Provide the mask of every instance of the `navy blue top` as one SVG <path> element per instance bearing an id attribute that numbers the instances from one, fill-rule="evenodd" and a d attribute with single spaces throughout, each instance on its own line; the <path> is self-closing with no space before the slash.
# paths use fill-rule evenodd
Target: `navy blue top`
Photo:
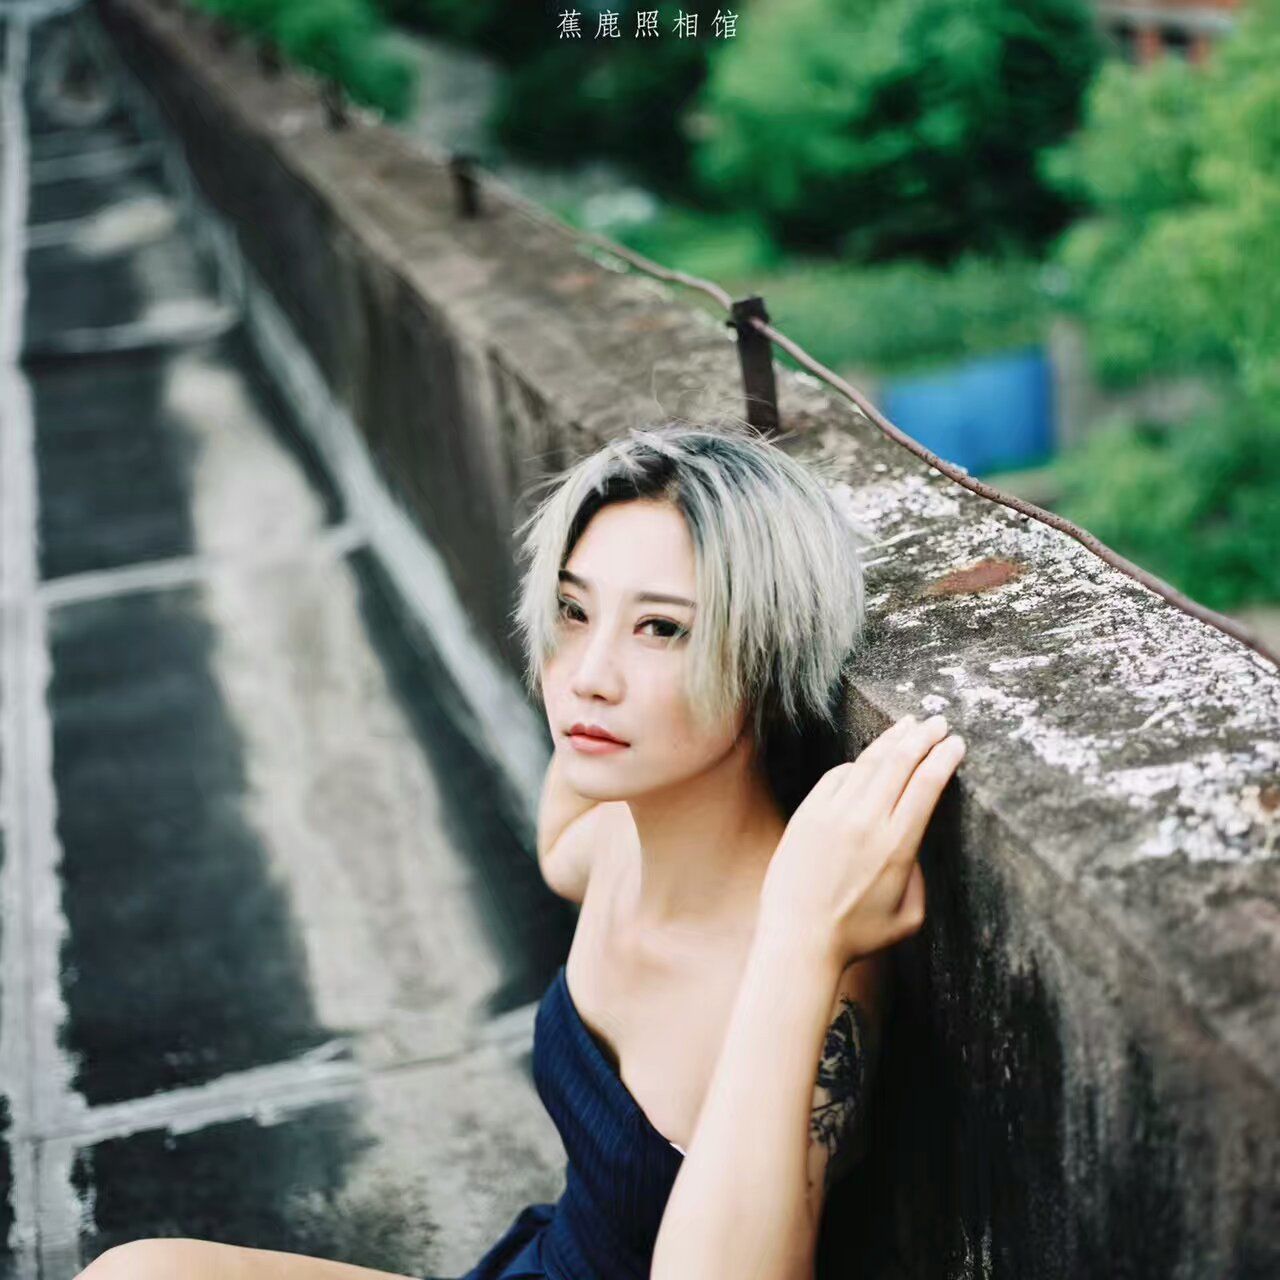
<path id="1" fill-rule="evenodd" d="M 533 1044 L 533 1073 L 536 1089 L 561 1136 L 568 1159 L 565 1188 L 558 1202 L 527 1205 L 464 1280 L 647 1280 L 661 1217 L 685 1155 L 653 1126 L 578 1013 L 568 987 L 565 966 L 561 965 L 537 1009 Z"/>

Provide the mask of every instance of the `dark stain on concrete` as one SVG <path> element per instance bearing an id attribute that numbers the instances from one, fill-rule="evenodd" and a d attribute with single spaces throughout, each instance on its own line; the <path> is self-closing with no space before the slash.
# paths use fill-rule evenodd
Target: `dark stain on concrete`
<path id="1" fill-rule="evenodd" d="M 137 286 L 130 253 L 121 253 L 87 262 L 63 245 L 33 248 L 27 255 L 28 287 L 26 313 L 23 326 L 24 354 L 28 357 L 68 329 L 99 329 L 138 320 L 146 301 Z"/>
<path id="2" fill-rule="evenodd" d="M 46 579 L 196 553 L 189 513 L 197 445 L 184 425 L 175 421 L 162 402 L 168 356 L 161 351 L 44 361 L 32 373 L 39 497 L 39 548 L 41 577 Z M 204 351 L 213 364 L 234 369 L 244 380 L 247 398 L 282 446 L 300 466 L 321 503 L 326 525 L 345 517 L 341 498 L 263 371 L 242 331 L 237 330 L 187 350 Z"/>
<path id="3" fill-rule="evenodd" d="M 137 142 L 137 133 L 117 100 L 108 104 L 100 119 L 75 125 L 60 116 L 58 101 L 37 89 L 37 84 L 48 80 L 50 68 L 46 58 L 60 59 L 68 36 L 67 23 L 43 22 L 35 24 L 30 31 L 28 76 L 23 89 L 33 162 L 95 149 L 129 146 Z M 154 157 L 125 174 L 43 180 L 34 174 L 30 193 L 28 221 L 32 226 L 47 222 L 93 215 L 116 198 L 158 194 L 161 169 L 158 157 Z M 83 120 L 78 105 L 74 117 Z"/>
<path id="4" fill-rule="evenodd" d="M 981 1275 L 992 1280 L 1071 1280 L 1084 1275 L 1122 1276 L 1132 1280 L 1178 1275 L 1186 1243 L 1175 1157 L 1180 1145 L 1145 1052 L 1131 1039 L 1123 1072 L 1127 1128 L 1123 1136 L 1100 1132 L 1095 1085 L 1085 1085 L 1088 1132 L 1078 1139 L 1077 1159 L 1094 1173 L 1085 1183 L 1069 1179 L 1065 1125 L 1068 1091 L 1082 1086 L 1068 1083 L 1058 1000 L 1034 958 L 1022 969 L 1012 969 L 1005 891 L 990 867 L 959 856 L 958 818 L 961 796 L 954 782 L 944 794 L 919 855 L 929 888 L 929 912 L 922 932 L 890 952 L 894 996 L 869 1115 L 867 1158 L 831 1191 L 820 1234 L 817 1280 L 847 1276 L 849 1258 L 857 1258 L 860 1274 L 927 1280 Z"/>
<path id="5" fill-rule="evenodd" d="M 190 440 L 163 413 L 164 356 L 153 354 L 125 358 L 110 356 L 77 358 L 46 365 L 33 375 L 39 503 L 39 552 L 42 579 L 189 554 L 195 551 L 189 513 Z"/>
<path id="6" fill-rule="evenodd" d="M 303 951 L 283 889 L 271 875 L 268 857 L 242 815 L 246 784 L 238 739 L 208 668 L 213 634 L 201 611 L 198 588 L 101 599 L 55 610 L 48 619 L 53 676 L 49 692 L 67 933 L 60 960 L 68 1017 L 61 1042 L 79 1063 L 73 1084 L 91 1105 L 138 1097 L 294 1055 L 330 1038 L 313 1014 Z"/>
<path id="7" fill-rule="evenodd" d="M 61 135 L 68 123 L 63 117 L 63 105 L 58 96 L 51 95 L 46 91 L 54 77 L 49 74 L 52 66 L 45 59 L 53 57 L 64 70 L 74 70 L 80 54 L 86 51 L 78 16 L 69 16 L 59 20 L 34 22 L 28 29 L 28 61 L 27 78 L 22 87 L 27 124 L 33 139 L 48 134 L 55 136 Z M 82 114 L 87 109 L 80 92 L 75 92 L 72 102 L 76 117 L 83 129 L 86 122 Z M 114 123 L 120 121 L 120 113 L 104 102 L 108 113 L 98 124 Z M 62 62 L 68 51 L 74 55 L 70 61 Z"/>
<path id="8" fill-rule="evenodd" d="M 9 1243 L 14 1222 L 13 1199 L 12 1134 L 12 1113 L 8 1094 L 0 1093 L 0 1274 L 7 1277 L 14 1274 L 14 1259 Z M 0 854 L 3 854 L 3 841 L 0 839 Z M 5 998 L 14 999 L 14 993 L 8 993 Z M 4 859 L 0 856 L 0 865 Z"/>
<path id="9" fill-rule="evenodd" d="M 93 126 L 80 128 L 63 127 L 55 123 L 50 129 L 37 128 L 30 138 L 29 153 L 33 162 L 91 151 L 102 151 L 133 146 L 141 141 L 133 124 L 118 108 Z"/>
<path id="10" fill-rule="evenodd" d="M 357 1109 L 348 1104 L 326 1102 L 268 1126 L 246 1118 L 182 1134 L 152 1130 L 102 1142 L 79 1151 L 71 1176 L 77 1192 L 93 1205 L 93 1225 L 81 1234 L 86 1262 L 116 1244 L 151 1236 L 182 1236 L 296 1253 L 402 1274 L 422 1274 L 428 1262 L 436 1227 L 409 1185 L 379 1186 L 369 1195 L 355 1198 L 345 1187 L 348 1169 L 372 1141 L 362 1132 Z"/>
<path id="11" fill-rule="evenodd" d="M 1093 1130 L 1089 1135 L 1091 1162 L 1098 1175 L 1093 1186 L 1074 1187 L 1076 1264 L 1074 1274 L 1115 1276 L 1127 1280 L 1186 1275 L 1187 1237 L 1179 1188 L 1184 1179 L 1178 1168 L 1179 1137 L 1168 1102 L 1159 1097 L 1153 1060 L 1132 1037 L 1126 1041 L 1123 1071 L 1125 1130 L 1118 1140 Z M 1093 1223 L 1082 1222 L 1082 1208 L 1092 1210 Z"/>

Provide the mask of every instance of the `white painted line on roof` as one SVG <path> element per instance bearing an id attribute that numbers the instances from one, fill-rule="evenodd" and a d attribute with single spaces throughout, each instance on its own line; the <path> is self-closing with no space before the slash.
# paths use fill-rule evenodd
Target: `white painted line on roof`
<path id="1" fill-rule="evenodd" d="M 33 161 L 30 167 L 30 177 L 33 182 L 52 182 L 78 178 L 116 176 L 145 167 L 158 159 L 159 153 L 154 143 L 141 142 L 54 157 Z"/>
<path id="2" fill-rule="evenodd" d="M 173 201 L 163 194 L 151 194 L 116 201 L 91 214 L 28 225 L 26 235 L 28 251 L 66 245 L 80 253 L 104 254 L 113 250 L 133 248 L 152 242 L 172 233 L 177 226 L 176 207 Z"/>
<path id="3" fill-rule="evenodd" d="M 22 0 L 7 0 L 0 12 L 0 17 L 11 24 L 28 26 L 46 19 L 68 13 L 82 7 L 83 0 Z"/>
<path id="4" fill-rule="evenodd" d="M 29 249 L 49 247 L 65 243 L 73 239 L 90 225 L 98 215 L 90 214 L 82 217 L 54 220 L 28 226 L 26 240 Z"/>
<path id="5" fill-rule="evenodd" d="M 210 341 L 230 331 L 240 320 L 236 308 L 199 298 L 173 300 L 168 319 L 165 314 L 117 325 L 62 330 L 45 338 L 37 347 L 27 349 L 28 357 L 54 355 L 92 355 L 156 349 Z"/>
<path id="6" fill-rule="evenodd" d="M 268 1124 L 295 1112 L 325 1103 L 359 1098 L 372 1072 L 352 1057 L 339 1057 L 352 1043 L 341 1036 L 292 1059 L 250 1067 L 202 1083 L 137 1098 L 95 1106 L 50 1127 L 41 1137 L 55 1140 L 73 1138 L 82 1146 L 158 1129 L 176 1133 L 195 1132 L 209 1125 L 252 1118 Z"/>
<path id="7" fill-rule="evenodd" d="M 281 567 L 307 560 L 338 559 L 367 544 L 367 537 L 362 529 L 350 523 L 343 523 L 319 531 L 304 543 L 252 556 L 209 555 L 175 557 L 107 569 L 90 571 L 44 580 L 37 588 L 38 598 L 46 610 L 78 602 L 148 591 L 160 591 L 201 581 L 215 574 L 231 572 L 253 572 Z"/>
<path id="8" fill-rule="evenodd" d="M 175 1134 L 197 1132 L 210 1125 L 252 1119 L 263 1124 L 274 1123 L 311 1108 L 337 1101 L 360 1102 L 374 1079 L 426 1068 L 455 1065 L 496 1053 L 512 1057 L 529 1052 L 538 1000 L 509 1011 L 481 1027 L 462 1048 L 448 1048 L 434 1054 L 417 1054 L 374 1065 L 360 1058 L 360 1036 L 338 1036 L 293 1058 L 233 1071 L 202 1083 L 83 1109 L 54 1122 L 40 1136 L 43 1143 L 73 1142 L 78 1148 L 161 1128 Z"/>

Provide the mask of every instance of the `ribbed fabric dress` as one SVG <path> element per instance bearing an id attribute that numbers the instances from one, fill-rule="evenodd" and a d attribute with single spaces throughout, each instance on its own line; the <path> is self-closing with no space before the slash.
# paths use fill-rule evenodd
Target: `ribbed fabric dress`
<path id="1" fill-rule="evenodd" d="M 654 1128 L 577 1012 L 567 983 L 565 965 L 561 965 L 537 1009 L 534 1028 L 533 1071 L 535 1086 L 561 1136 L 568 1159 L 565 1188 L 558 1202 L 529 1204 L 463 1280 L 646 1280 L 661 1219 L 685 1152 Z"/>

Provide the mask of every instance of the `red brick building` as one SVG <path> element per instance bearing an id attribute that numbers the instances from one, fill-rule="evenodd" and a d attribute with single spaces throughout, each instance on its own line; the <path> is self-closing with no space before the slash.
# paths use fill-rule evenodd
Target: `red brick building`
<path id="1" fill-rule="evenodd" d="M 1232 28 L 1241 0 L 1165 0 L 1161 3 L 1143 3 L 1139 0 L 1100 0 L 1097 6 L 1101 26 L 1116 47 L 1117 52 L 1131 62 L 1142 64 L 1170 54 L 1198 62 L 1206 56 L 1215 41 Z"/>

